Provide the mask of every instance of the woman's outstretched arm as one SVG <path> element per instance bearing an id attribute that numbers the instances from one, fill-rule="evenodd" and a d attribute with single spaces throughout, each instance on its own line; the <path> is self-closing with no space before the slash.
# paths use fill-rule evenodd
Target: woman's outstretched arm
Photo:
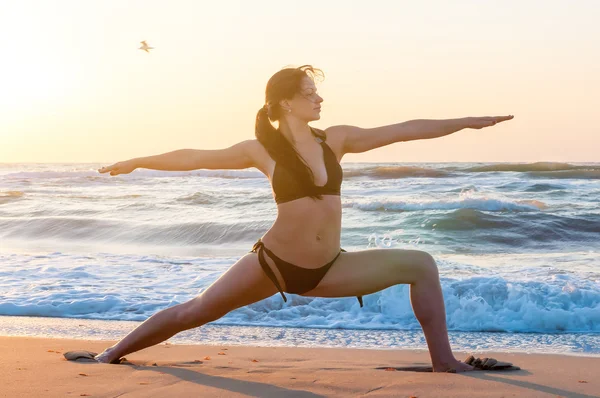
<path id="1" fill-rule="evenodd" d="M 334 126 L 326 129 L 326 133 L 340 134 L 343 138 L 343 153 L 358 153 L 363 152 L 397 142 L 425 139 L 430 139 L 445 136 L 466 128 L 480 129 L 486 127 L 493 126 L 499 123 L 507 120 L 511 120 L 514 116 L 511 115 L 507 116 L 481 117 L 468 117 L 455 119 L 433 120 L 419 119 L 391 125 L 368 129 L 351 126 Z"/>
<path id="2" fill-rule="evenodd" d="M 113 176 L 121 174 L 128 174 L 137 168 L 141 168 L 170 171 L 186 171 L 198 169 L 242 169 L 256 166 L 254 163 L 255 140 L 246 140 L 225 149 L 211 150 L 182 149 L 158 155 L 130 159 L 99 169 L 99 173 L 109 173 Z"/>

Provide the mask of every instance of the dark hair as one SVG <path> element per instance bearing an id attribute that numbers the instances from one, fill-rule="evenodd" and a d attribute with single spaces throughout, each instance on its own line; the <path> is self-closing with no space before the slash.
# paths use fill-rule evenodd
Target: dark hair
<path id="1" fill-rule="evenodd" d="M 307 76 L 313 80 L 317 77 L 323 78 L 323 72 L 309 65 L 304 65 L 296 68 L 285 68 L 274 74 L 267 83 L 265 95 L 265 106 L 259 110 L 256 118 L 255 131 L 256 138 L 265 148 L 276 163 L 292 171 L 298 183 L 309 192 L 314 194 L 308 195 L 314 199 L 322 199 L 314 182 L 314 175 L 305 161 L 283 134 L 271 124 L 271 121 L 279 121 L 282 115 L 282 111 L 279 101 L 293 98 L 295 94 L 300 92 L 302 80 Z M 326 136 L 323 131 L 313 129 L 324 141 Z"/>

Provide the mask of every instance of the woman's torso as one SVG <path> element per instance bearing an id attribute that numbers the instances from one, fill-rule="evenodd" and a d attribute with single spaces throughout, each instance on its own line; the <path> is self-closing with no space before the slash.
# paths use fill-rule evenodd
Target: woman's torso
<path id="1" fill-rule="evenodd" d="M 321 200 L 305 197 L 281 203 L 277 205 L 278 212 L 276 220 L 272 226 L 262 238 L 266 246 L 284 260 L 306 268 L 318 268 L 336 256 L 340 249 L 341 219 L 341 201 L 339 195 L 331 194 L 323 194 Z M 311 169 L 314 176 L 315 185 L 322 186 L 331 183 L 333 163 L 338 167 L 340 156 L 339 143 L 328 137 L 326 143 L 321 144 L 316 141 L 311 142 L 302 147 L 297 145 L 297 149 Z M 271 158 L 266 150 L 257 140 L 257 154 L 256 158 L 257 166 L 269 179 L 273 185 L 276 168 L 281 167 Z M 329 165 L 325 164 L 328 158 Z"/>

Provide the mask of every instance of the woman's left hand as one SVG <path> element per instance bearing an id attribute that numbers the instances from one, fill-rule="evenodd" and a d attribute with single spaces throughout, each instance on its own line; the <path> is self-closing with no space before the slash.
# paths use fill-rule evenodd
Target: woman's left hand
<path id="1" fill-rule="evenodd" d="M 466 120 L 467 124 L 467 128 L 479 129 L 496 125 L 498 123 L 513 119 L 514 117 L 512 114 L 507 116 L 482 117 L 467 117 Z"/>

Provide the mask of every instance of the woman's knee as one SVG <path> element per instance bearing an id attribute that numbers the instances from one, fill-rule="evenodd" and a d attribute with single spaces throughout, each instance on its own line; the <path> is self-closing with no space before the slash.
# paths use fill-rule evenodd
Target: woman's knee
<path id="1" fill-rule="evenodd" d="M 416 269 L 418 274 L 420 278 L 439 278 L 439 273 L 437 264 L 435 260 L 432 255 L 424 251 L 418 250 L 410 250 L 410 260 L 413 264 Z"/>
<path id="2" fill-rule="evenodd" d="M 439 272 L 437 264 L 433 256 L 430 254 L 426 252 L 422 251 L 423 265 L 424 268 L 428 275 L 437 278 L 439 278 Z"/>

